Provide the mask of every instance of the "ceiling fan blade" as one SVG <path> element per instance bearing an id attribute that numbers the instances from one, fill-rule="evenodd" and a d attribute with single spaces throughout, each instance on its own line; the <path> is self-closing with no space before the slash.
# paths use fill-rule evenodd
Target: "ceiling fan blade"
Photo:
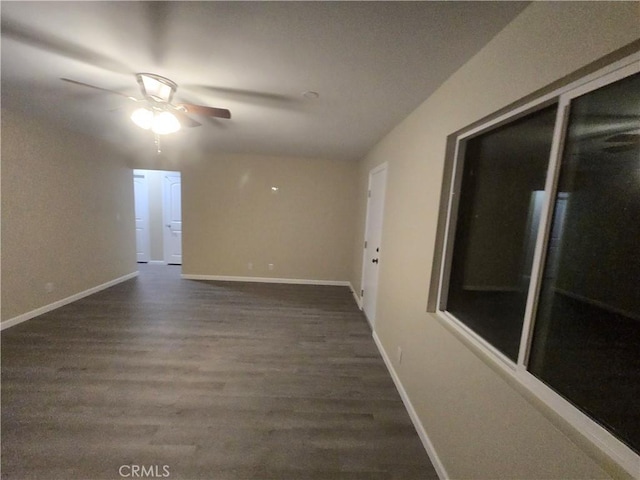
<path id="1" fill-rule="evenodd" d="M 96 86 L 82 82 L 66 78 L 61 78 L 61 80 L 70 83 L 81 86 L 87 87 L 109 93 L 121 96 L 131 100 L 138 101 L 137 99 L 128 95 L 112 90 L 101 87 Z"/>
<path id="2" fill-rule="evenodd" d="M 32 46 L 41 50 L 65 57 L 114 72 L 126 74 L 132 74 L 131 69 L 126 65 L 114 59 L 81 45 L 70 42 L 60 37 L 44 32 L 35 30 L 22 24 L 17 23 L 2 17 L 1 26 L 1 32 L 3 37 L 11 38 L 21 43 Z"/>
<path id="3" fill-rule="evenodd" d="M 187 113 L 191 113 L 200 115 L 227 119 L 231 119 L 231 112 L 227 109 L 223 109 L 219 108 L 196 105 L 190 104 L 186 104 L 182 103 L 176 105 L 185 109 Z"/>
<path id="4" fill-rule="evenodd" d="M 222 98 L 228 98 L 238 101 L 242 101 L 267 105 L 271 104 L 278 105 L 284 105 L 294 103 L 301 100 L 293 96 L 275 93 L 225 87 L 218 87 L 209 85 L 193 84 L 184 84 L 180 86 L 187 89 L 209 93 L 211 93 Z"/>
<path id="5" fill-rule="evenodd" d="M 187 115 L 180 109 L 173 107 L 172 112 L 176 117 L 180 123 L 182 127 L 197 127 L 202 125 L 201 123 L 193 119 Z"/>

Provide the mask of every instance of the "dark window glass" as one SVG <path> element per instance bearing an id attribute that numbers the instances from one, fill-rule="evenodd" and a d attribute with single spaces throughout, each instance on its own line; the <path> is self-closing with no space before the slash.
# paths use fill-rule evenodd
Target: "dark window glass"
<path id="1" fill-rule="evenodd" d="M 562 164 L 544 275 L 539 301 L 528 368 L 533 374 L 615 434 L 637 452 L 640 452 L 640 75 L 635 75 L 577 98 L 572 102 L 568 133 Z"/>
<path id="2" fill-rule="evenodd" d="M 457 220 L 446 309 L 509 358 L 516 361 L 518 353 L 534 250 L 539 221 L 557 106 L 553 105 L 466 141 Z"/>

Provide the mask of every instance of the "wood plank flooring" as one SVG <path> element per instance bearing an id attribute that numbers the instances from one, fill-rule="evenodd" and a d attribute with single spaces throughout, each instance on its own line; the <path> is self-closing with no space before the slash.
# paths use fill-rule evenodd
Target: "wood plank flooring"
<path id="1" fill-rule="evenodd" d="M 437 479 L 436 475 L 372 339 L 370 329 L 346 287 L 336 287 L 180 280 L 180 267 L 141 265 L 141 276 L 2 332 L 2 479 L 107 479 L 134 478 L 134 471 L 152 478 L 220 480 L 387 479 Z"/>

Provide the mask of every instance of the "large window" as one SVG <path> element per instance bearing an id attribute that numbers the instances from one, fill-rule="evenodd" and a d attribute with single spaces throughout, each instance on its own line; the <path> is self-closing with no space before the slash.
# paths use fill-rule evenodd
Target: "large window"
<path id="1" fill-rule="evenodd" d="M 460 166 L 462 175 L 447 304 L 447 310 L 488 341 L 511 360 L 517 361 L 533 257 L 533 249 L 538 230 L 541 194 L 544 188 L 557 107 L 555 105 L 468 140 L 465 145 L 464 164 Z"/>
<path id="2" fill-rule="evenodd" d="M 611 67 L 611 71 L 573 85 L 513 112 L 458 137 L 451 190 L 438 310 L 456 329 L 560 413 L 634 475 L 640 472 L 640 265 L 640 69 L 637 59 Z"/>

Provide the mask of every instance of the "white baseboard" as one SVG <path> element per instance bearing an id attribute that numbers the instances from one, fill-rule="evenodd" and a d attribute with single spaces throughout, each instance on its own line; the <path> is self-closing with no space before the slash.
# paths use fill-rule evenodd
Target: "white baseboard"
<path id="1" fill-rule="evenodd" d="M 417 432 L 428 455 L 435 469 L 438 476 L 441 480 L 445 480 L 449 478 L 447 473 L 443 465 L 416 412 L 386 352 L 376 332 L 373 332 L 373 338 L 391 376 Z"/>
<path id="2" fill-rule="evenodd" d="M 180 278 L 188 280 L 223 281 L 251 282 L 266 283 L 295 284 L 321 285 L 338 286 L 348 286 L 359 309 L 362 310 L 362 300 L 357 294 L 350 281 L 339 281 L 317 280 L 301 279 L 281 278 L 259 277 L 230 276 L 210 275 L 182 274 Z"/>
<path id="3" fill-rule="evenodd" d="M 260 277 L 228 276 L 214 275 L 181 274 L 181 278 L 189 280 L 222 281 L 246 282 L 269 283 L 292 284 L 324 285 L 333 286 L 351 286 L 348 281 L 319 280 L 305 279 L 280 278 Z"/>
<path id="4" fill-rule="evenodd" d="M 108 288 L 117 284 L 138 276 L 138 272 L 136 271 L 78 293 L 44 306 L 9 319 L 0 323 L 0 330 L 4 330 L 8 328 L 61 307 Z"/>
<path id="5" fill-rule="evenodd" d="M 162 260 L 150 260 L 150 261 L 146 263 L 149 265 L 167 265 L 166 261 Z"/>
<path id="6" fill-rule="evenodd" d="M 362 299 L 356 292 L 352 284 L 349 281 L 349 287 L 360 310 L 364 309 L 363 308 Z"/>

